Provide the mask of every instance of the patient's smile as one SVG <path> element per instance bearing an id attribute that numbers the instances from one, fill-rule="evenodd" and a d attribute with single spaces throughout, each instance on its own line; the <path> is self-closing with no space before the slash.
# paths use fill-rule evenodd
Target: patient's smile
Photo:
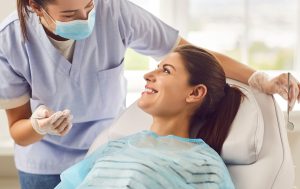
<path id="1" fill-rule="evenodd" d="M 142 93 L 142 95 L 147 94 L 154 94 L 158 92 L 158 91 L 154 89 L 149 87 L 148 87 L 146 84 L 145 89 Z"/>

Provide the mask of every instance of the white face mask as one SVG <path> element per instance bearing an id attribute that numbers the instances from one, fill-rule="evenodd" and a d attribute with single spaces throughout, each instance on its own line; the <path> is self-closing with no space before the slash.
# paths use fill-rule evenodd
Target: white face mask
<path id="1" fill-rule="evenodd" d="M 56 25 L 56 30 L 55 28 L 54 34 L 55 34 L 67 39 L 80 40 L 87 38 L 92 33 L 95 23 L 95 7 L 89 12 L 88 19 L 86 20 L 75 20 L 67 22 L 63 22 L 55 20 L 44 10 L 44 11 L 52 20 Z"/>

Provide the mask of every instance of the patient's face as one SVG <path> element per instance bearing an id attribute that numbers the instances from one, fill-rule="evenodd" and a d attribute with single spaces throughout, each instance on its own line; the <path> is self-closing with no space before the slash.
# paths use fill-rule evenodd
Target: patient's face
<path id="1" fill-rule="evenodd" d="M 188 73 L 180 56 L 178 53 L 171 53 L 168 57 L 163 60 L 154 71 L 147 73 L 144 77 L 147 83 L 146 84 L 145 89 L 140 98 L 138 104 L 144 111 L 154 116 L 169 116 L 180 113 L 186 105 L 186 99 L 187 95 L 190 91 L 191 87 L 188 83 Z"/>

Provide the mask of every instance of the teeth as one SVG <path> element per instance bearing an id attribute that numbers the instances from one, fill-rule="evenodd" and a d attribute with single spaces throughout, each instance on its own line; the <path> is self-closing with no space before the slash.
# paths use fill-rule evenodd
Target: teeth
<path id="1" fill-rule="evenodd" d="M 152 90 L 154 89 L 145 88 L 145 92 L 152 93 L 153 94 L 157 92 L 158 91 Z"/>

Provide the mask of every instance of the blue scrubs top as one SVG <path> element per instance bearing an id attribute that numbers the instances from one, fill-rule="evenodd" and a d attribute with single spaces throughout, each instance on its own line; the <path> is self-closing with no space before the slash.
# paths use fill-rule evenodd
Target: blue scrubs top
<path id="1" fill-rule="evenodd" d="M 0 108 L 8 109 L 20 106 L 30 100 L 33 112 L 38 105 L 43 104 L 56 111 L 69 108 L 74 116 L 73 127 L 69 134 L 63 137 L 47 135 L 41 141 L 25 147 L 15 145 L 15 160 L 17 168 L 21 171 L 38 174 L 58 174 L 83 158 L 95 137 L 106 127 L 110 125 L 113 119 L 125 108 L 126 82 L 123 73 L 123 66 L 124 54 L 127 48 L 131 48 L 142 54 L 154 57 L 162 57 L 171 51 L 179 40 L 178 32 L 141 8 L 126 0 L 95 0 L 96 6 L 96 21 L 94 31 L 87 39 L 76 41 L 73 60 L 72 64 L 51 44 L 37 16 L 31 12 L 27 22 L 28 40 L 24 40 L 21 33 L 20 23 L 16 12 L 10 15 L 0 26 Z"/>

